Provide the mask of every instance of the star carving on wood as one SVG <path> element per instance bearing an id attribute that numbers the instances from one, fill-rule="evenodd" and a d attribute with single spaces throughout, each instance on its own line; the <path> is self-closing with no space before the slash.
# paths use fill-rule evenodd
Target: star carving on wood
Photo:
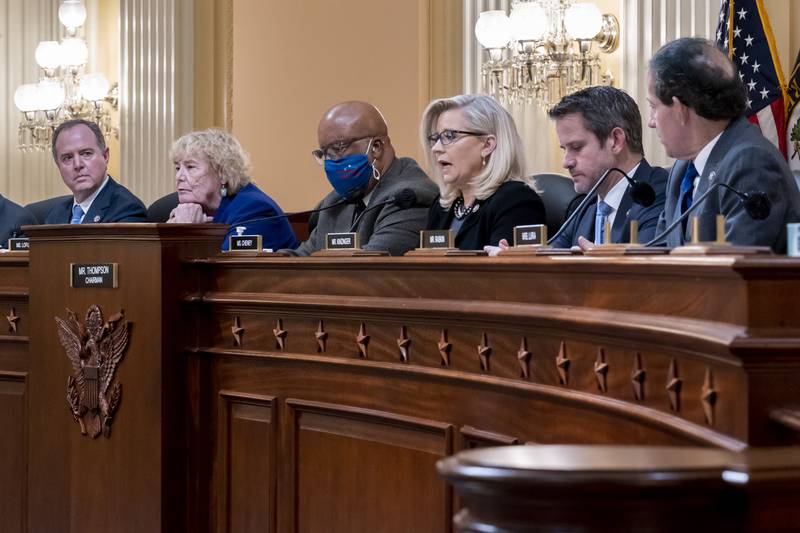
<path id="1" fill-rule="evenodd" d="M 492 349 L 488 342 L 488 337 L 485 331 L 482 335 L 482 339 L 481 344 L 477 347 L 479 356 L 480 369 L 483 371 L 488 372 L 490 371 L 490 357 L 492 353 Z"/>
<path id="2" fill-rule="evenodd" d="M 526 337 L 522 337 L 521 341 L 520 348 L 517 353 L 517 356 L 520 368 L 520 374 L 522 378 L 526 380 L 530 378 L 530 362 L 532 355 L 530 351 L 528 351 L 528 346 Z"/>
<path id="3" fill-rule="evenodd" d="M 568 386 L 568 373 L 571 362 L 567 355 L 566 343 L 563 340 L 560 345 L 559 352 L 556 358 L 556 364 L 559 377 L 559 383 L 564 386 Z"/>
<path id="4" fill-rule="evenodd" d="M 717 399 L 718 394 L 714 387 L 713 373 L 710 367 L 707 367 L 706 370 L 703 387 L 702 388 L 701 399 L 704 411 L 706 422 L 710 425 L 714 426 L 714 409 Z"/>
<path id="5" fill-rule="evenodd" d="M 399 351 L 401 361 L 406 363 L 408 362 L 411 339 L 407 335 L 407 330 L 405 326 L 401 326 L 400 332 L 400 336 L 397 340 L 397 344 Z"/>
<path id="6" fill-rule="evenodd" d="M 273 333 L 276 340 L 276 347 L 281 350 L 285 350 L 286 337 L 289 333 L 283 327 L 282 319 L 278 317 L 275 329 L 273 327 Z"/>
<path id="7" fill-rule="evenodd" d="M 315 333 L 315 337 L 317 344 L 317 353 L 324 353 L 326 350 L 326 342 L 328 335 L 328 333 L 324 331 L 324 325 L 322 320 L 319 320 L 317 329 Z"/>
<path id="8" fill-rule="evenodd" d="M 356 341 L 359 349 L 359 353 L 362 358 L 366 359 L 368 356 L 368 345 L 370 340 L 370 336 L 366 334 L 366 328 L 365 323 L 361 322 L 358 334 L 356 337 Z"/>
<path id="9" fill-rule="evenodd" d="M 605 394 L 607 391 L 607 375 L 609 368 L 603 348 L 599 348 L 594 366 L 594 370 L 599 390 Z"/>
<path id="10" fill-rule="evenodd" d="M 448 342 L 448 337 L 446 329 L 442 329 L 441 332 L 440 339 L 437 344 L 438 348 L 441 358 L 441 365 L 445 367 L 450 367 L 450 355 L 452 348 L 452 343 Z"/>
<path id="11" fill-rule="evenodd" d="M 671 409 L 677 412 L 680 410 L 680 393 L 682 382 L 681 378 L 678 376 L 677 361 L 673 358 L 670 363 L 667 380 L 666 389 L 667 390 Z"/>
<path id="12" fill-rule="evenodd" d="M 242 345 L 242 336 L 244 332 L 244 328 L 241 325 L 240 318 L 237 314 L 234 319 L 234 323 L 232 327 L 231 326 L 231 331 L 233 335 L 234 341 L 234 345 L 241 347 Z"/>
<path id="13" fill-rule="evenodd" d="M 633 388 L 635 399 L 640 402 L 644 400 L 644 388 L 646 377 L 646 372 L 643 367 L 640 353 L 638 351 L 634 358 L 634 366 L 631 375 L 631 381 Z"/>
<path id="14" fill-rule="evenodd" d="M 15 312 L 15 308 L 12 307 L 9 314 L 6 316 L 9 326 L 9 333 L 16 334 L 17 332 L 17 323 L 20 318 Z"/>

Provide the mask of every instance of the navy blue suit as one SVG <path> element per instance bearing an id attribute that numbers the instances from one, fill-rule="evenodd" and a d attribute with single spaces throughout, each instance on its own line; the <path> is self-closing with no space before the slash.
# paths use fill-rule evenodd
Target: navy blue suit
<path id="1" fill-rule="evenodd" d="M 91 204 L 89 210 L 82 219 L 82 224 L 101 223 L 130 222 L 147 222 L 146 209 L 143 203 L 125 187 L 117 183 L 110 176 L 108 182 Z M 75 201 L 70 197 L 56 204 L 45 218 L 45 224 L 69 224 L 72 217 L 72 209 Z"/>
<path id="2" fill-rule="evenodd" d="M 236 234 L 236 226 L 246 226 L 245 235 L 262 235 L 262 246 L 276 250 L 287 248 L 295 248 L 299 244 L 286 217 L 280 217 L 267 220 L 262 219 L 283 214 L 282 210 L 272 199 L 253 184 L 250 183 L 240 189 L 236 194 L 223 198 L 213 218 L 214 223 L 228 224 L 230 228 L 222 244 L 222 250 L 228 250 L 228 237 Z"/>
<path id="3" fill-rule="evenodd" d="M 642 159 L 635 173 L 632 177 L 637 180 L 651 185 L 656 193 L 655 201 L 651 206 L 647 207 L 634 203 L 628 186 L 623 196 L 615 217 L 611 233 L 611 243 L 626 243 L 630 241 L 630 220 L 637 220 L 639 225 L 638 238 L 638 243 L 646 243 L 654 237 L 659 218 L 664 206 L 666 184 L 668 173 L 662 167 L 651 167 L 646 160 Z M 572 221 L 569 226 L 551 245 L 556 248 L 567 248 L 578 245 L 578 238 L 582 236 L 590 241 L 594 241 L 597 204 L 596 199 L 588 205 L 582 214 Z"/>
<path id="4" fill-rule="evenodd" d="M 23 207 L 7 199 L 0 195 L 0 247 L 5 248 L 8 246 L 8 239 L 14 234 L 19 235 L 20 226 L 38 224 L 38 222 L 33 214 Z"/>

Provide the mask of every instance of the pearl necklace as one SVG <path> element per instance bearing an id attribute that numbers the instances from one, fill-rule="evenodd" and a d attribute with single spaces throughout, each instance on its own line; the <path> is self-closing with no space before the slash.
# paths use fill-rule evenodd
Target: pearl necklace
<path id="1" fill-rule="evenodd" d="M 479 207 L 479 203 L 475 200 L 469 207 L 465 207 L 463 197 L 459 196 L 454 202 L 454 214 L 456 218 L 460 220 L 474 212 L 478 211 Z"/>

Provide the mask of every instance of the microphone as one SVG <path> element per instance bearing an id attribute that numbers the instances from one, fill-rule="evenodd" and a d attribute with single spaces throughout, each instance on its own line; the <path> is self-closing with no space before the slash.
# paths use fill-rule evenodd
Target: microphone
<path id="1" fill-rule="evenodd" d="M 671 224 L 661 233 L 645 244 L 645 247 L 651 247 L 664 241 L 666 237 L 692 213 L 698 206 L 702 204 L 709 195 L 718 188 L 722 187 L 729 190 L 738 196 L 745 210 L 752 219 L 757 220 L 762 220 L 767 218 L 771 211 L 771 203 L 767 195 L 761 191 L 750 191 L 746 193 L 742 192 L 723 182 L 715 182 L 701 195 L 692 204 L 690 208 Z"/>
<path id="2" fill-rule="evenodd" d="M 260 217 L 238 222 L 231 226 L 239 226 L 281 218 L 286 218 L 297 215 L 311 214 L 338 207 L 342 205 L 355 203 L 361 200 L 364 196 L 364 191 L 359 189 L 353 189 L 345 197 L 338 201 L 327 206 L 309 210 L 290 213 L 285 213 L 277 215 L 273 215 L 268 217 Z"/>
<path id="3" fill-rule="evenodd" d="M 402 209 L 408 209 L 417 203 L 417 197 L 414 191 L 408 188 L 404 188 L 399 191 L 391 198 L 385 201 L 380 202 L 367 208 L 359 214 L 351 226 L 348 231 L 353 232 L 357 227 L 363 217 L 368 211 L 384 206 L 393 204 Z"/>
<path id="4" fill-rule="evenodd" d="M 553 237 L 548 240 L 548 245 L 563 233 L 570 224 L 578 215 L 582 216 L 584 210 L 593 196 L 595 192 L 604 181 L 611 171 L 616 171 L 621 174 L 628 181 L 631 192 L 632 200 L 636 203 L 645 207 L 651 206 L 655 200 L 655 192 L 651 185 L 631 177 L 624 171 L 616 167 L 611 167 L 604 172 L 579 205 L 562 225 Z"/>

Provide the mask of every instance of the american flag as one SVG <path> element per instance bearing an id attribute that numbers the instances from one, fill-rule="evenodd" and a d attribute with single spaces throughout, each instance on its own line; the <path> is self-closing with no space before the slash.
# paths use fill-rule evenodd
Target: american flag
<path id="1" fill-rule="evenodd" d="M 774 144 L 786 156 L 786 117 L 788 100 L 774 37 L 762 0 L 722 0 L 716 35 L 716 43 L 738 67 L 740 76 L 748 91 L 746 113 L 749 121 L 760 127 L 762 134 Z"/>

